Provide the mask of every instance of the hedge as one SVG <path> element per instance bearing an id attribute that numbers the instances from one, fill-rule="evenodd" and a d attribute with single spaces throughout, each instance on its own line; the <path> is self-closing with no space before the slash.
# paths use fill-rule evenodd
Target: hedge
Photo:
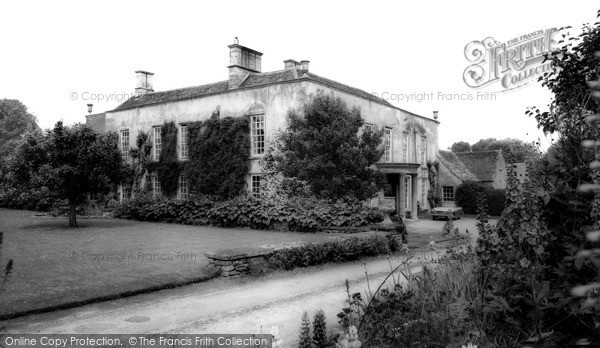
<path id="1" fill-rule="evenodd" d="M 279 269 L 290 270 L 299 267 L 307 267 L 331 262 L 338 263 L 358 260 L 364 257 L 373 256 L 392 253 L 399 250 L 399 243 L 395 235 L 391 234 L 385 236 L 377 235 L 366 237 L 352 237 L 345 239 L 319 244 L 309 244 L 299 247 L 281 249 L 277 250 L 266 260 L 268 267 Z"/>
<path id="2" fill-rule="evenodd" d="M 60 199 L 46 187 L 39 189 L 31 189 L 21 190 L 4 186 L 0 187 L 0 207 L 12 209 L 21 209 L 39 211 L 49 211 L 54 207 L 63 203 L 65 201 Z"/>
<path id="3" fill-rule="evenodd" d="M 263 200 L 251 197 L 238 197 L 230 200 L 220 201 L 203 196 L 191 198 L 187 200 L 159 200 L 143 195 L 116 207 L 114 217 L 146 221 L 167 222 L 196 225 L 211 225 L 223 227 L 248 227 L 256 229 L 274 229 L 276 225 L 287 224 L 288 230 L 297 231 L 312 232 L 328 226 L 341 227 L 358 227 L 381 221 L 383 216 L 377 209 L 365 207 L 361 202 L 331 201 L 315 199 Z"/>
<path id="4" fill-rule="evenodd" d="M 505 189 L 495 189 L 478 184 L 476 183 L 468 182 L 460 185 L 456 191 L 456 199 L 458 206 L 460 206 L 465 214 L 477 214 L 477 202 L 479 194 L 483 192 L 486 197 L 488 208 L 487 214 L 494 216 L 500 216 L 505 206 Z"/>

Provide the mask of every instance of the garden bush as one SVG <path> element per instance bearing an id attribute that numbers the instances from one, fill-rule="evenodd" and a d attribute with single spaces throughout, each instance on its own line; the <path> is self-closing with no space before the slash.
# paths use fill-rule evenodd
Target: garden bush
<path id="1" fill-rule="evenodd" d="M 484 189 L 479 183 L 471 182 L 466 182 L 457 187 L 455 196 L 458 206 L 462 207 L 465 214 L 477 214 L 477 198 Z"/>
<path id="2" fill-rule="evenodd" d="M 458 206 L 460 206 L 465 214 L 477 214 L 477 200 L 480 194 L 483 193 L 486 199 L 488 208 L 487 213 L 493 216 L 500 216 L 505 206 L 505 190 L 501 189 L 494 189 L 490 187 L 483 186 L 480 184 L 472 182 L 465 182 L 456 189 L 456 199 Z"/>
<path id="3" fill-rule="evenodd" d="M 300 247 L 288 248 L 276 250 L 266 261 L 271 268 L 289 270 L 300 267 L 307 267 L 331 262 L 335 263 L 353 261 L 370 256 L 375 256 L 381 254 L 388 254 L 397 250 L 397 242 L 393 235 L 390 237 L 378 235 L 366 237 L 352 237 L 335 241 L 317 244 L 307 244 Z"/>
<path id="4" fill-rule="evenodd" d="M 332 201 L 309 198 L 295 199 L 263 200 L 247 196 L 221 201 L 205 196 L 196 196 L 186 200 L 175 200 L 155 199 L 148 195 L 141 195 L 118 206 L 114 212 L 115 217 L 146 221 L 167 222 L 196 225 L 211 225 L 223 227 L 249 227 L 257 229 L 273 229 L 276 224 L 287 224 L 288 230 L 297 231 L 312 232 L 328 226 L 343 227 L 358 227 L 381 221 L 381 215 L 376 209 L 366 207 L 359 201 Z"/>
<path id="5" fill-rule="evenodd" d="M 12 209 L 22 209 L 38 211 L 50 211 L 60 200 L 57 195 L 46 188 L 38 189 L 29 189 L 23 190 L 7 187 L 2 187 L 0 190 L 0 207 Z"/>

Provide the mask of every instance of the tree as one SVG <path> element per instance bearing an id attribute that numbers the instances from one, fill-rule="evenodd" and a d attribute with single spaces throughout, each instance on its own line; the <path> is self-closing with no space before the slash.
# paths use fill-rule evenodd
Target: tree
<path id="1" fill-rule="evenodd" d="M 275 168 L 287 178 L 292 178 L 307 182 L 311 190 L 317 197 L 335 199 L 346 197 L 352 197 L 361 200 L 372 198 L 383 185 L 383 174 L 373 169 L 371 165 L 378 161 L 383 154 L 382 142 L 383 131 L 366 129 L 359 135 L 360 128 L 365 124 L 359 109 L 355 107 L 351 109 L 339 98 L 319 92 L 298 110 L 292 109 L 287 114 L 288 128 L 280 134 L 276 142 L 278 145 L 274 152 L 268 155 L 275 163 Z"/>
<path id="2" fill-rule="evenodd" d="M 495 138 L 489 138 L 485 139 L 481 139 L 477 142 L 472 145 L 471 147 L 471 151 L 475 152 L 482 151 L 487 151 L 489 148 L 490 144 L 497 141 L 497 139 Z"/>
<path id="3" fill-rule="evenodd" d="M 523 142 L 522 140 L 511 138 L 504 139 L 498 140 L 489 144 L 487 150 L 502 150 L 503 155 L 508 163 L 520 163 L 528 161 L 534 161 L 539 159 L 540 155 L 533 144 Z"/>
<path id="4" fill-rule="evenodd" d="M 470 152 L 471 150 L 471 146 L 468 142 L 460 141 L 459 142 L 455 142 L 451 147 L 451 151 L 455 153 L 462 152 Z"/>
<path id="5" fill-rule="evenodd" d="M 80 124 L 70 127 L 64 126 L 62 122 L 57 122 L 53 129 L 44 132 L 38 131 L 27 133 L 17 146 L 14 152 L 8 160 L 8 181 L 10 185 L 26 189 L 46 187 L 69 201 L 69 227 L 77 227 L 76 214 L 76 207 L 86 200 L 88 193 L 108 193 L 127 178 L 130 170 L 123 160 L 117 145 L 117 134 L 113 132 L 99 134 L 92 131 L 92 129 Z"/>
<path id="6" fill-rule="evenodd" d="M 0 99 L 0 161 L 3 161 L 15 148 L 21 136 L 28 131 L 39 130 L 35 116 L 28 112 L 27 107 L 18 100 L 10 99 Z"/>
<path id="7" fill-rule="evenodd" d="M 451 148 L 453 152 L 471 152 L 497 150 L 502 150 L 503 155 L 508 163 L 521 163 L 530 160 L 538 160 L 540 155 L 535 146 L 519 139 L 511 138 L 500 139 L 492 138 L 485 139 L 481 139 L 467 149 L 468 143 L 462 141 L 453 144 Z"/>

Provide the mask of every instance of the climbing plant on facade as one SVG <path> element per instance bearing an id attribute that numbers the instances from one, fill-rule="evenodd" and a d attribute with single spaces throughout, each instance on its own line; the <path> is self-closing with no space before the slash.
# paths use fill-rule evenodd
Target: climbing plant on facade
<path id="1" fill-rule="evenodd" d="M 438 207 L 441 202 L 439 180 L 439 161 L 433 162 L 427 162 L 429 187 L 430 187 L 427 197 L 428 201 L 430 207 Z"/>
<path id="2" fill-rule="evenodd" d="M 177 127 L 173 121 L 164 124 L 161 128 L 161 150 L 158 162 L 148 162 L 148 172 L 157 174 L 159 179 L 163 196 L 172 197 L 176 196 L 178 185 L 178 179 L 184 165 L 178 160 L 177 151 Z"/>
<path id="3" fill-rule="evenodd" d="M 208 120 L 201 122 L 188 123 L 188 129 L 189 159 L 186 163 L 185 172 L 189 181 L 191 192 L 195 194 L 201 194 L 213 196 L 223 199 L 233 198 L 245 192 L 246 178 L 249 171 L 250 157 L 250 137 L 249 120 L 245 117 L 231 117 L 219 118 L 216 114 Z"/>

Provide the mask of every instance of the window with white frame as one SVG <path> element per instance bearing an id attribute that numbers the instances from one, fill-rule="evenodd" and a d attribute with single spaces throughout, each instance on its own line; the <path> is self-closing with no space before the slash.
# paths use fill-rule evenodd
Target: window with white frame
<path id="1" fill-rule="evenodd" d="M 454 187 L 452 186 L 443 186 L 442 189 L 442 197 L 443 201 L 454 201 Z"/>
<path id="2" fill-rule="evenodd" d="M 121 185 L 120 188 L 120 202 L 130 199 L 131 192 L 131 188 L 127 185 Z"/>
<path id="3" fill-rule="evenodd" d="M 251 175 L 251 192 L 252 196 L 257 197 L 261 196 L 260 195 L 261 189 L 261 176 L 259 175 Z"/>
<path id="4" fill-rule="evenodd" d="M 421 164 L 425 166 L 427 162 L 427 138 L 425 137 L 421 137 Z"/>
<path id="5" fill-rule="evenodd" d="M 162 191 L 159 179 L 157 174 L 152 174 L 151 177 L 152 192 L 154 197 L 158 197 L 162 195 Z"/>
<path id="6" fill-rule="evenodd" d="M 251 118 L 251 155 L 260 155 L 264 153 L 265 147 L 265 140 L 264 119 L 264 115 L 252 115 Z"/>
<path id="7" fill-rule="evenodd" d="M 405 162 L 409 162 L 409 133 L 403 133 L 402 136 L 402 146 L 403 158 Z"/>
<path id="8" fill-rule="evenodd" d="M 189 196 L 189 191 L 188 180 L 186 176 L 179 176 L 178 191 L 178 198 L 181 199 L 187 199 Z"/>
<path id="9" fill-rule="evenodd" d="M 122 157 L 125 159 L 127 159 L 129 155 L 130 145 L 130 143 L 129 130 L 121 130 L 120 133 L 120 146 Z"/>
<path id="10" fill-rule="evenodd" d="M 180 128 L 180 147 L 181 151 L 180 156 L 181 160 L 187 160 L 188 158 L 188 154 L 189 150 L 188 145 L 188 129 L 187 125 L 181 125 Z"/>
<path id="11" fill-rule="evenodd" d="M 162 127 L 158 126 L 157 127 L 153 127 L 153 160 L 158 161 L 160 157 L 161 149 L 161 128 Z"/>
<path id="12" fill-rule="evenodd" d="M 367 130 L 373 132 L 374 130 L 374 126 L 375 125 L 366 123 L 364 126 L 364 130 L 367 131 Z"/>
<path id="13" fill-rule="evenodd" d="M 384 139 L 385 153 L 385 162 L 392 162 L 392 129 L 390 128 L 385 128 Z"/>

